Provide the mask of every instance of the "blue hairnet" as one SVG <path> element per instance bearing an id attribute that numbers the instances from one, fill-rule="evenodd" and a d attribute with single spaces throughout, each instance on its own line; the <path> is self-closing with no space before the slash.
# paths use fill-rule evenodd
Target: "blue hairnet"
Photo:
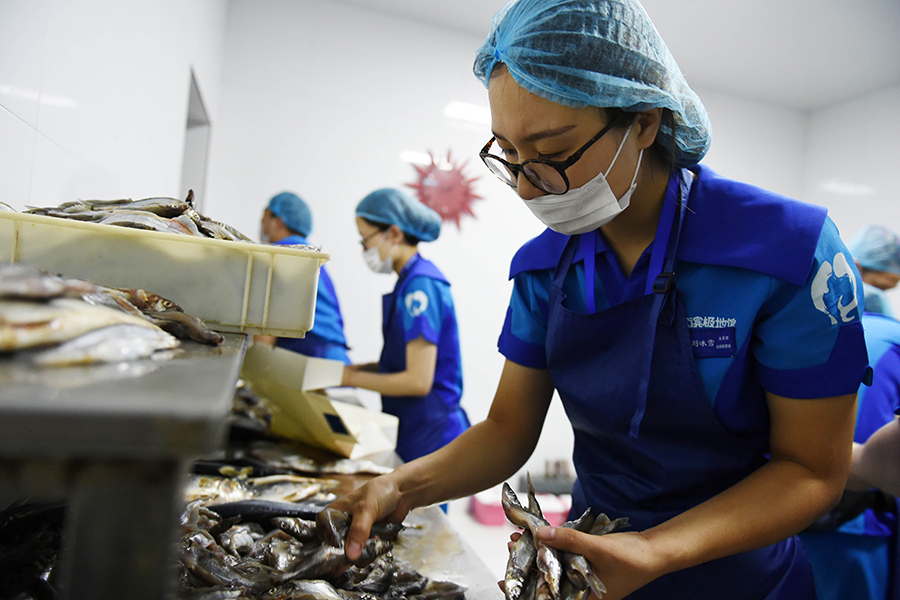
<path id="1" fill-rule="evenodd" d="M 893 311 L 885 292 L 878 288 L 863 282 L 864 296 L 864 310 L 868 313 L 875 313 L 894 318 Z"/>
<path id="2" fill-rule="evenodd" d="M 312 217 L 310 209 L 307 205 L 301 198 L 294 194 L 289 192 L 283 192 L 270 199 L 267 207 L 270 212 L 281 219 L 287 227 L 305 237 L 309 236 L 312 230 Z"/>
<path id="3" fill-rule="evenodd" d="M 493 68 L 502 62 L 519 86 L 530 92 L 556 103 L 573 107 L 596 106 L 606 108 L 616 107 L 632 112 L 665 107 L 673 112 L 675 127 L 663 120 L 657 137 L 663 146 L 672 149 L 676 166 L 685 167 L 699 163 L 711 144 L 711 126 L 705 109 L 699 98 L 689 87 L 682 73 L 649 17 L 637 0 L 511 0 L 493 17 L 490 34 L 476 54 L 473 72 L 487 87 Z"/>
<path id="4" fill-rule="evenodd" d="M 372 192 L 360 201 L 356 209 L 356 215 L 377 223 L 388 225 L 396 225 L 404 232 L 422 241 L 429 242 L 438 238 L 441 227 L 441 219 L 438 213 L 421 202 L 412 199 L 400 190 L 392 188 L 384 188 Z"/>
<path id="5" fill-rule="evenodd" d="M 849 247 L 854 259 L 860 267 L 900 275 L 900 240 L 896 234 L 885 227 L 878 225 L 870 225 L 859 231 L 852 240 Z"/>

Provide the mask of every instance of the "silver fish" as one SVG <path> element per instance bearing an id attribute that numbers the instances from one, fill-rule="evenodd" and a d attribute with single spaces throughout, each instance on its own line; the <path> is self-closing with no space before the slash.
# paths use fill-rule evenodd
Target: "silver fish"
<path id="1" fill-rule="evenodd" d="M 317 535 L 320 541 L 333 547 L 342 548 L 350 526 L 351 514 L 331 508 L 326 508 L 318 514 L 316 519 L 317 529 Z"/>
<path id="2" fill-rule="evenodd" d="M 329 583 L 320 579 L 314 580 L 294 580 L 285 586 L 287 595 L 283 598 L 293 600 L 344 600 L 343 596 Z M 264 594 L 261 598 L 264 600 L 268 600 L 268 596 Z M 277 590 L 273 590 L 273 593 L 278 594 Z"/>
<path id="3" fill-rule="evenodd" d="M 0 202 L 0 211 L 11 212 L 18 212 L 13 208 L 9 205 L 3 202 Z"/>
<path id="4" fill-rule="evenodd" d="M 80 365 L 98 363 L 112 363 L 130 361 L 151 357 L 159 351 L 173 349 L 179 346 L 178 339 L 159 329 L 153 329 L 132 324 L 116 324 L 92 330 L 76 338 L 67 341 L 55 347 L 43 351 L 33 357 L 33 362 L 42 366 L 57 366 Z"/>
<path id="5" fill-rule="evenodd" d="M 538 540 L 537 531 L 539 527 L 549 525 L 545 519 L 534 514 L 522 507 L 509 484 L 504 482 L 502 492 L 501 503 L 508 519 L 514 524 L 524 529 L 528 529 L 534 538 L 537 550 L 536 563 L 548 586 L 550 597 L 554 600 L 559 599 L 559 589 L 562 576 L 562 568 L 557 551 Z"/>
<path id="6" fill-rule="evenodd" d="M 104 217 L 99 222 L 100 224 L 113 225 L 185 235 L 191 235 L 191 232 L 180 222 L 158 216 L 153 213 L 143 211 L 123 210 L 117 210 Z"/>
<path id="7" fill-rule="evenodd" d="M 301 541 L 311 541 L 317 539 L 315 522 L 297 517 L 289 517 L 281 516 L 271 518 L 272 524 L 284 531 L 290 534 L 295 538 Z"/>
<path id="8" fill-rule="evenodd" d="M 111 325 L 124 324 L 154 328 L 153 324 L 144 319 L 102 306 L 95 306 L 81 300 L 65 298 L 57 298 L 46 302 L 0 301 L 0 351 L 6 351 L 60 343 L 76 338 L 90 331 Z"/>
<path id="9" fill-rule="evenodd" d="M 606 514 L 602 513 L 597 516 L 597 517 L 589 532 L 591 535 L 604 535 L 625 528 L 629 526 L 629 519 L 626 517 L 621 517 L 611 521 Z"/>
<path id="10" fill-rule="evenodd" d="M 44 300 L 63 296 L 78 297 L 83 294 L 97 291 L 99 287 L 89 282 L 52 275 L 26 264 L 15 263 L 0 266 L 0 298 L 27 300 Z"/>
<path id="11" fill-rule="evenodd" d="M 352 564 L 361 567 L 369 565 L 379 556 L 392 549 L 392 543 L 375 538 L 370 538 L 363 547 L 361 556 L 355 561 L 349 561 L 343 548 L 337 548 L 324 543 L 319 544 L 310 554 L 302 557 L 292 566 L 291 570 L 283 575 L 282 581 L 288 581 L 294 579 L 313 579 L 342 570 Z"/>
<path id="12" fill-rule="evenodd" d="M 510 550 L 510 555 L 507 563 L 504 580 L 505 595 L 508 600 L 518 600 L 522 593 L 528 574 L 534 565 L 537 552 L 531 532 L 526 530 L 513 544 Z"/>
<path id="13" fill-rule="evenodd" d="M 177 310 L 155 311 L 150 310 L 143 312 L 153 324 L 177 337 L 190 339 L 200 343 L 211 345 L 220 345 L 224 339 L 222 335 L 206 326 L 201 319 Z"/>

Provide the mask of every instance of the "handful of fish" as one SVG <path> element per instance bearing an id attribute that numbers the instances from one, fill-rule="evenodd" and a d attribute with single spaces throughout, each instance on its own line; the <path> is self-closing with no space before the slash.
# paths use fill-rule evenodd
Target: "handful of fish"
<path id="1" fill-rule="evenodd" d="M 182 518 L 184 533 L 182 537 L 181 572 L 178 594 L 180 598 L 243 598 L 265 600 L 400 600 L 457 600 L 464 597 L 465 587 L 450 582 L 432 581 L 393 555 L 393 547 L 403 527 L 399 524 L 377 523 L 358 560 L 350 562 L 344 550 L 344 544 L 351 519 L 350 515 L 327 508 L 319 512 L 315 520 L 275 515 L 268 519 L 268 528 L 258 521 L 241 522 L 241 515 L 224 518 L 213 510 L 191 503 Z"/>
<path id="2" fill-rule="evenodd" d="M 580 600 L 590 591 L 600 599 L 607 590 L 584 556 L 567 552 L 560 552 L 538 541 L 536 532 L 539 527 L 549 525 L 541 510 L 529 474 L 528 479 L 528 508 L 523 507 L 512 489 L 506 482 L 503 486 L 502 505 L 509 522 L 523 529 L 522 535 L 511 545 L 504 581 L 506 600 Z M 589 507 L 578 519 L 564 523 L 561 527 L 569 527 L 581 532 L 596 535 L 604 535 L 628 526 L 628 518 L 621 518 L 611 521 L 604 513 L 597 515 Z"/>
<path id="3" fill-rule="evenodd" d="M 24 211 L 26 213 L 156 231 L 217 239 L 253 242 L 250 238 L 232 227 L 205 217 L 195 210 L 193 203 L 193 193 L 190 189 L 185 200 L 163 197 L 134 200 L 128 199 L 106 200 L 78 200 L 64 203 L 55 207 L 31 207 Z"/>

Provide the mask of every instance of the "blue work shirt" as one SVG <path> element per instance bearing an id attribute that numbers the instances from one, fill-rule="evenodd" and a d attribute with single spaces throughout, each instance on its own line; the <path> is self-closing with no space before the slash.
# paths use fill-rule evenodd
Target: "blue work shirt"
<path id="1" fill-rule="evenodd" d="M 755 439 L 768 435 L 768 410 L 765 402 L 748 403 L 742 394 L 750 377 L 769 392 L 791 398 L 817 398 L 856 393 L 867 367 L 861 318 L 863 302 L 862 281 L 850 255 L 824 208 L 793 201 L 757 187 L 726 179 L 698 164 L 675 262 L 675 283 L 683 295 L 699 377 L 717 416 L 730 432 Z M 533 368 L 546 368 L 546 339 L 549 293 L 552 275 L 569 237 L 549 230 L 525 244 L 513 258 L 510 275 L 515 284 L 498 346 L 502 354 L 511 361 Z M 642 254 L 629 277 L 624 276 L 612 249 L 599 234 L 596 241 L 594 298 L 597 312 L 646 293 L 651 248 Z M 587 313 L 583 248 L 563 282 L 569 310 Z M 664 201 L 676 202 L 677 185 L 673 176 Z"/>
<path id="2" fill-rule="evenodd" d="M 332 281 L 324 266 L 321 266 L 316 296 L 316 302 L 313 327 L 304 338 L 277 338 L 276 345 L 308 356 L 338 360 L 347 364 L 351 363 L 347 354 L 347 346 L 343 328 L 343 322 L 338 299 Z M 306 237 L 299 235 L 292 235 L 273 243 L 275 245 L 308 245 Z"/>
<path id="3" fill-rule="evenodd" d="M 449 284 L 441 272 L 429 261 L 415 253 L 401 271 L 393 292 L 383 297 L 383 326 L 384 344 L 379 365 L 382 374 L 406 371 L 406 346 L 410 341 L 420 338 L 437 346 L 437 355 L 434 378 L 430 393 L 423 397 L 401 397 L 382 395 L 382 410 L 399 418 L 397 452 L 406 463 L 436 450 L 450 442 L 469 426 L 467 415 L 460 405 L 463 383 L 457 321 Z"/>

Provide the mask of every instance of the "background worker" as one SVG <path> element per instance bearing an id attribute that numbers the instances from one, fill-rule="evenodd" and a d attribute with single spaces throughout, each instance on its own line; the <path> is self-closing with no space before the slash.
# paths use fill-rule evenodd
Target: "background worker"
<path id="1" fill-rule="evenodd" d="M 584 555 L 607 588 L 604 599 L 809 600 L 816 597 L 811 568 L 795 535 L 839 500 L 849 470 L 856 391 L 868 371 L 854 264 L 826 210 L 718 175 L 700 163 L 711 143 L 709 118 L 641 5 L 634 0 L 513 0 L 494 16 L 486 41 L 476 53 L 474 73 L 488 88 L 493 134 L 480 154 L 485 163 L 549 229 L 523 245 L 512 260 L 513 291 L 498 347 L 506 359 L 489 415 L 442 449 L 372 480 L 331 504 L 354 515 L 345 551 L 354 560 L 375 519 L 400 520 L 413 508 L 470 495 L 507 480 L 525 464 L 537 444 L 555 390 L 574 429 L 575 484 L 571 519 L 588 509 L 630 519 L 631 529 L 596 537 L 570 528 L 540 527 L 535 533 L 539 544 Z"/>
<path id="2" fill-rule="evenodd" d="M 356 209 L 356 224 L 362 240 L 364 260 L 374 272 L 385 274 L 395 273 L 398 277 L 394 290 L 383 298 L 383 325 L 384 344 L 379 363 L 345 366 L 342 384 L 372 390 L 381 393 L 383 411 L 400 418 L 396 451 L 403 460 L 408 462 L 441 448 L 454 439 L 469 426 L 468 417 L 460 405 L 462 390 L 462 373 L 457 321 L 449 283 L 434 264 L 419 254 L 417 244 L 436 240 L 440 234 L 441 218 L 436 212 L 397 189 L 387 188 L 374 191 L 361 200 Z"/>
<path id="3" fill-rule="evenodd" d="M 894 557 L 898 542 L 897 528 L 898 524 L 897 505 L 894 497 L 872 485 L 851 482 L 837 506 L 818 520 L 800 536 L 813 567 L 819 600 L 839 600 L 847 598 L 874 600 L 893 600 L 898 583 Z M 861 448 L 883 425 L 895 425 L 895 413 L 900 407 L 900 322 L 891 317 L 891 310 L 884 291 L 895 287 L 900 279 L 900 241 L 894 233 L 879 224 L 862 228 L 850 243 L 850 250 L 860 270 L 865 292 L 865 311 L 862 318 L 869 361 L 873 369 L 872 386 L 861 385 L 858 394 L 856 426 L 854 436 L 854 461 L 860 462 Z"/>
<path id="4" fill-rule="evenodd" d="M 893 317 L 893 312 L 885 292 L 894 288 L 900 283 L 900 239 L 893 231 L 882 225 L 873 224 L 865 227 L 856 234 L 849 244 L 849 248 L 859 269 L 864 284 L 866 308 L 869 311 Z"/>
<path id="5" fill-rule="evenodd" d="M 304 338 L 276 338 L 272 336 L 254 336 L 254 341 L 271 344 L 309 356 L 336 360 L 349 363 L 340 307 L 333 283 L 324 265 L 320 267 L 313 327 Z M 307 204 L 296 194 L 289 192 L 283 192 L 271 198 L 263 214 L 261 222 L 261 242 L 277 245 L 308 245 L 307 237 L 311 234 L 313 225 L 312 214 Z"/>

